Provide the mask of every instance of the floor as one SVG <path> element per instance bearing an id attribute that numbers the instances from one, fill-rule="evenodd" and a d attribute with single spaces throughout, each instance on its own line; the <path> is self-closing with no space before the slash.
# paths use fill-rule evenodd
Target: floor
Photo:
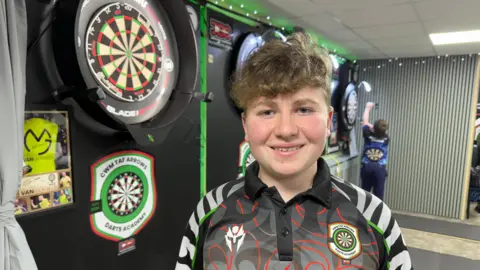
<path id="1" fill-rule="evenodd" d="M 400 226 L 411 255 L 413 265 L 415 270 L 480 270 L 480 214 L 476 213 L 472 210 L 470 219 L 464 222 L 460 221 L 428 216 L 397 212 L 393 212 Z"/>

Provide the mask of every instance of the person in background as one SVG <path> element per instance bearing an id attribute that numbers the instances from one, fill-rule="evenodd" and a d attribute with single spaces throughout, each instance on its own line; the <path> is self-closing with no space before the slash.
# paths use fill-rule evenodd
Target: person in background
<path id="1" fill-rule="evenodd" d="M 305 34 L 297 33 L 287 38 L 286 42 L 275 40 L 267 43 L 250 56 L 236 75 L 230 95 L 242 112 L 242 120 L 245 136 L 255 160 L 246 170 L 245 176 L 238 179 L 233 174 L 231 181 L 221 179 L 226 183 L 208 192 L 195 208 L 190 218 L 181 242 L 175 270 L 228 269 L 232 270 L 255 269 L 306 269 L 315 264 L 316 269 L 393 269 L 412 270 L 412 263 L 399 226 L 387 205 L 378 198 L 348 182 L 331 175 L 329 166 L 321 156 L 330 132 L 333 110 L 330 104 L 330 88 L 331 64 L 328 54 L 320 48 Z"/>
<path id="2" fill-rule="evenodd" d="M 66 189 L 67 193 L 70 194 L 71 194 L 71 190 L 72 182 L 71 178 L 68 176 L 66 172 L 61 172 L 61 177 L 59 183 L 60 181 L 60 188 L 65 189 Z"/>
<path id="3" fill-rule="evenodd" d="M 364 190 L 371 192 L 373 187 L 373 194 L 383 201 L 384 195 L 384 189 L 387 176 L 387 171 L 386 167 L 388 160 L 388 155 L 389 137 L 387 134 L 388 126 L 388 122 L 382 119 L 376 120 L 373 126 L 369 121 L 370 112 L 374 106 L 374 103 L 368 101 L 363 116 L 363 124 L 362 129 L 364 141 L 364 145 L 362 153 L 361 166 L 361 185 Z"/>

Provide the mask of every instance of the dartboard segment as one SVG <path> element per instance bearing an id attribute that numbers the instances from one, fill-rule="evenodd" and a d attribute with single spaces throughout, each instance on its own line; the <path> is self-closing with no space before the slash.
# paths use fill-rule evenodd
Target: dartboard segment
<path id="1" fill-rule="evenodd" d="M 158 85 L 162 70 L 162 59 L 163 47 L 155 31 L 143 13 L 133 6 L 123 3 L 114 3 L 105 6 L 92 17 L 87 32 L 86 44 L 87 54 L 90 70 L 96 79 L 111 96 L 127 102 L 136 102 L 144 100 L 152 94 Z"/>

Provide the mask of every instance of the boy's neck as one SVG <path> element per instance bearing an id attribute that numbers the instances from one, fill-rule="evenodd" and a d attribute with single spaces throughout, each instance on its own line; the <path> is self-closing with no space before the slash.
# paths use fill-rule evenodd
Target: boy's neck
<path id="1" fill-rule="evenodd" d="M 260 166 L 258 176 L 262 182 L 266 184 L 268 187 L 275 186 L 280 195 L 285 202 L 289 201 L 297 195 L 308 190 L 313 186 L 314 178 L 317 172 L 317 162 L 314 162 L 314 164 L 304 171 L 296 175 L 291 176 L 284 178 L 280 178 L 270 174 Z"/>

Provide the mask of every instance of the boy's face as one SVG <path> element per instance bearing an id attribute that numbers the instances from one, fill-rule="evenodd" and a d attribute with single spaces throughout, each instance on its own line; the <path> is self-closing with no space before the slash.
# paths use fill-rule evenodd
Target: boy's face
<path id="1" fill-rule="evenodd" d="M 271 99 L 260 97 L 253 101 L 247 108 L 242 118 L 246 141 L 248 141 L 253 155 L 263 169 L 270 174 L 282 177 L 297 175 L 311 167 L 322 154 L 327 139 L 330 134 L 330 122 L 333 114 L 331 108 L 327 106 L 320 90 L 306 87 L 290 95 L 280 95 Z"/>

